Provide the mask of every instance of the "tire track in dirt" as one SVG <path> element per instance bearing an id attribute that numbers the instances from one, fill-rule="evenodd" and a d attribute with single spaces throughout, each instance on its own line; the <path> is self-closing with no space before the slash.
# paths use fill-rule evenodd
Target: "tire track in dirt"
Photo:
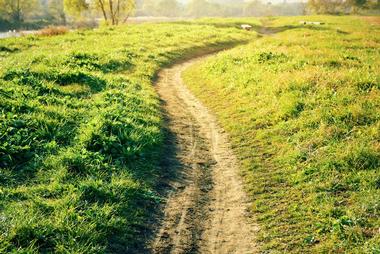
<path id="1" fill-rule="evenodd" d="M 173 155 L 168 155 L 164 162 L 164 166 L 170 168 L 167 172 L 175 172 L 176 175 L 170 183 L 172 191 L 168 196 L 163 213 L 163 218 L 150 247 L 152 253 L 172 253 L 176 254 L 185 253 L 237 253 L 241 254 L 256 253 L 255 239 L 254 237 L 258 229 L 249 217 L 248 207 L 249 203 L 243 189 L 242 181 L 238 173 L 238 162 L 231 149 L 227 135 L 218 125 L 216 119 L 183 84 L 180 74 L 189 66 L 205 59 L 205 56 L 162 70 L 159 74 L 159 78 L 155 87 L 161 99 L 167 127 L 170 134 L 167 141 L 168 151 L 172 151 Z"/>

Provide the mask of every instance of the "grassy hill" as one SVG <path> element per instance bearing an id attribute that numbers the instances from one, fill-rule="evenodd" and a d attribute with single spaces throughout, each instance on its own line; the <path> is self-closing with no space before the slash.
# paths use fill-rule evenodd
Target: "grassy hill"
<path id="1" fill-rule="evenodd" d="M 74 32 L 56 37 L 31 36 L 0 41 L 0 252 L 35 253 L 42 252 L 71 253 L 132 253 L 141 250 L 153 209 L 162 201 L 156 186 L 168 173 L 160 165 L 164 135 L 159 100 L 152 86 L 159 69 L 182 59 L 249 41 L 252 43 L 219 54 L 203 64 L 193 67 L 183 75 L 192 91 L 217 115 L 220 122 L 230 135 L 235 151 L 239 157 L 247 189 L 253 201 L 252 209 L 260 226 L 259 240 L 262 252 L 285 253 L 380 253 L 380 52 L 380 30 L 378 18 L 342 17 L 320 17 L 266 18 L 263 23 L 273 28 L 263 29 L 257 19 L 206 19 L 188 22 L 134 25 Z M 268 37 L 238 29 L 239 23 L 250 23 L 258 33 L 274 33 Z M 304 26 L 299 24 L 300 20 L 325 21 L 325 26 Z"/>
<path id="2" fill-rule="evenodd" d="M 275 18 L 267 19 L 263 22 L 273 28 L 260 30 L 275 33 L 232 50 L 221 53 L 202 64 L 191 68 L 183 76 L 191 89 L 217 116 L 221 124 L 230 135 L 235 150 L 240 159 L 247 188 L 253 201 L 252 210 L 255 214 L 261 229 L 259 239 L 263 253 L 380 253 L 380 43 L 379 18 L 341 17 L 320 17 Z M 299 24 L 299 20 L 324 21 L 326 25 L 316 26 L 304 26 Z"/>
<path id="3" fill-rule="evenodd" d="M 129 253 L 142 247 L 148 220 L 160 198 L 156 191 L 156 185 L 160 178 L 165 176 L 165 171 L 159 167 L 163 139 L 162 122 L 158 98 L 152 86 L 157 70 L 181 58 L 188 57 L 203 50 L 214 50 L 251 39 L 253 35 L 235 28 L 233 23 L 218 27 L 214 25 L 192 22 L 188 23 L 148 24 L 72 32 L 66 35 L 51 37 L 30 36 L 0 41 L 0 252 L 35 253 L 39 252 L 74 253 Z"/>

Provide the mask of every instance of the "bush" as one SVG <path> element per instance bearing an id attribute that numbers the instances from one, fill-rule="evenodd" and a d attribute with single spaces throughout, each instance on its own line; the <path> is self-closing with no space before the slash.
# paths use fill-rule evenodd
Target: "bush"
<path id="1" fill-rule="evenodd" d="M 37 34 L 37 35 L 42 36 L 52 36 L 61 35 L 65 34 L 69 32 L 69 29 L 63 26 L 51 26 L 44 28 L 38 31 Z"/>

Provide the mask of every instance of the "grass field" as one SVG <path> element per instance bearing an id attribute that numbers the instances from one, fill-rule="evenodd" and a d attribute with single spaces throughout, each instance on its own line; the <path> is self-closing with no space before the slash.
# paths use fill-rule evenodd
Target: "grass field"
<path id="1" fill-rule="evenodd" d="M 52 37 L 30 36 L 14 39 L 0 40 L 0 253 L 137 253 L 142 249 L 154 208 L 162 201 L 157 189 L 161 179 L 169 173 L 160 167 L 164 135 L 159 99 L 152 85 L 160 68 L 190 57 L 243 43 L 250 43 L 222 53 L 185 72 L 184 78 L 191 89 L 217 116 L 221 124 L 230 135 L 233 147 L 241 162 L 242 173 L 253 203 L 252 210 L 260 226 L 259 245 L 262 253 L 380 253 L 380 27 L 378 18 L 340 17 L 263 18 L 262 24 L 272 27 L 264 29 L 258 19 L 206 19 L 184 22 L 133 25 L 74 32 Z M 323 26 L 301 26 L 299 20 L 325 21 Z M 250 23 L 256 31 L 248 32 L 237 29 L 240 23 Z"/>
<path id="2" fill-rule="evenodd" d="M 252 210 L 256 216 L 260 229 L 259 241 L 262 253 L 380 253 L 380 50 L 380 28 L 378 18 L 340 17 L 321 17 L 277 18 L 264 19 L 264 23 L 274 28 L 265 30 L 276 32 L 211 58 L 201 65 L 194 66 L 185 72 L 184 77 L 188 86 L 217 116 L 221 124 L 230 135 L 233 147 L 240 159 L 247 188 L 253 201 Z M 299 26 L 299 20 L 323 21 L 327 24 L 320 26 Z"/>
<path id="3" fill-rule="evenodd" d="M 234 28 L 234 21 L 226 21 L 226 25 L 216 26 L 217 21 L 210 25 L 202 21 L 189 23 L 147 24 L 73 32 L 66 35 L 51 37 L 29 36 L 17 39 L 0 40 L 0 252 L 37 253 L 53 252 L 58 253 L 128 253 L 142 247 L 148 220 L 160 198 L 156 191 L 156 184 L 165 174 L 159 166 L 163 139 L 162 122 L 158 98 L 152 86 L 157 71 L 164 66 L 202 51 L 212 51 L 251 39 L 256 35 Z"/>

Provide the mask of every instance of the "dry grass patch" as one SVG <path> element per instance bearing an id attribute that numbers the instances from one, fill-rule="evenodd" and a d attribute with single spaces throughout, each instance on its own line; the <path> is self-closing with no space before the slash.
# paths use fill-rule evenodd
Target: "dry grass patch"
<path id="1" fill-rule="evenodd" d="M 67 27 L 61 26 L 50 26 L 48 27 L 47 27 L 38 31 L 37 34 L 37 35 L 42 36 L 54 36 L 61 35 L 65 34 L 69 32 L 69 29 Z"/>
<path id="2" fill-rule="evenodd" d="M 378 16 L 369 16 L 367 17 L 362 17 L 362 19 L 363 19 L 367 22 L 374 25 L 380 25 L 380 17 Z"/>

